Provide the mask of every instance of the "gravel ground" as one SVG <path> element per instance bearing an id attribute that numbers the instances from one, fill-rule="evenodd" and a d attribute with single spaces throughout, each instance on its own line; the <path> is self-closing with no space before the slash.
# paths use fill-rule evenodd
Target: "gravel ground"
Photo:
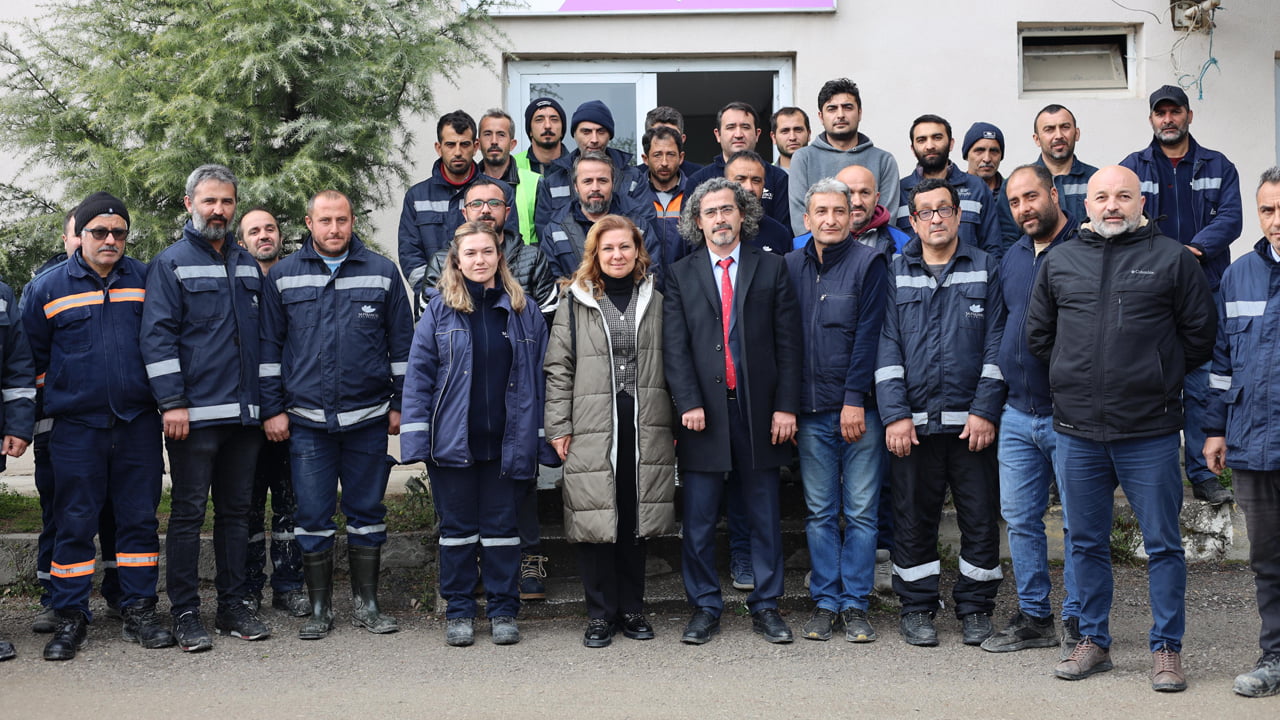
<path id="1" fill-rule="evenodd" d="M 940 648 L 913 648 L 898 639 L 893 611 L 872 613 L 881 640 L 869 645 L 799 640 L 791 645 L 771 646 L 752 634 L 748 618 L 726 614 L 723 633 L 705 647 L 687 647 L 678 642 L 685 616 L 654 616 L 658 639 L 642 643 L 618 637 L 608 650 L 588 650 L 581 646 L 582 618 L 543 618 L 522 621 L 523 641 L 514 647 L 493 646 L 484 626 L 471 649 L 444 646 L 442 620 L 411 605 L 422 589 L 420 577 L 389 577 L 387 604 L 400 618 L 401 632 L 378 637 L 350 627 L 343 614 L 329 639 L 310 643 L 295 639 L 300 621 L 266 609 L 277 636 L 259 643 L 217 638 L 213 651 L 189 656 L 174 649 L 147 651 L 118 639 L 118 622 L 100 618 L 91 629 L 90 643 L 72 663 L 50 663 L 39 659 L 45 636 L 31 635 L 27 626 L 34 608 L 30 598 L 0 599 L 0 634 L 18 645 L 19 658 L 0 664 L 0 718 L 60 717 L 313 718 L 323 717 L 442 718 L 744 718 L 776 712 L 788 717 L 868 716 L 873 717 L 1023 718 L 1068 716 L 1152 718 L 1280 718 L 1280 697 L 1252 701 L 1231 694 L 1231 679 L 1256 661 L 1258 623 L 1251 574 L 1239 565 L 1200 564 L 1190 569 L 1184 660 L 1191 688 L 1169 696 L 1150 691 L 1148 681 L 1146 580 L 1142 568 L 1118 568 L 1113 620 L 1115 670 L 1074 684 L 1051 677 L 1055 648 L 997 655 L 961 645 L 958 622 L 947 612 L 939 613 Z M 1003 583 L 996 620 L 999 626 L 1014 608 L 1012 579 Z M 797 630 L 805 614 L 791 613 L 788 620 Z"/>

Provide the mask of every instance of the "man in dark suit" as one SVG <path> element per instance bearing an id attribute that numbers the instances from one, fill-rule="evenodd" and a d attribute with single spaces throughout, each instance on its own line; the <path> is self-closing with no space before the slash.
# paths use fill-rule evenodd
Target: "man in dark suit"
<path id="1" fill-rule="evenodd" d="M 664 304 L 664 350 L 666 375 L 681 422 L 677 446 L 683 489 L 683 576 L 688 600 L 694 611 L 681 640 L 689 644 L 705 644 L 718 630 L 723 604 L 715 561 L 714 535 L 726 472 L 743 493 L 751 530 L 751 556 L 756 586 L 747 599 L 755 630 L 772 643 L 792 642 L 793 634 L 776 610 L 784 586 L 778 498 L 779 467 L 790 461 L 790 442 L 796 431 L 801 357 L 799 309 L 782 258 L 743 242 L 757 234 L 762 211 L 756 197 L 732 181 L 716 177 L 700 185 L 684 203 L 679 232 L 692 243 L 703 245 L 670 267 Z"/>

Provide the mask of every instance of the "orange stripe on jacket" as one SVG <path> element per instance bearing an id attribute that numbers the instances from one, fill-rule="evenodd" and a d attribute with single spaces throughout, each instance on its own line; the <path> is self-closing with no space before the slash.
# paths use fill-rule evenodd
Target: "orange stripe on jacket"
<path id="1" fill-rule="evenodd" d="M 65 296 L 52 301 L 43 306 L 46 318 L 51 318 L 64 311 L 78 307 L 103 304 L 103 293 L 94 291 Z"/>

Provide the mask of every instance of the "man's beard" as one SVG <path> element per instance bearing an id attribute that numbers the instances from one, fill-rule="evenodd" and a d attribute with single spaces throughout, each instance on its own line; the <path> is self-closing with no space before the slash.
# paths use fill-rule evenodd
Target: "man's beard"
<path id="1" fill-rule="evenodd" d="M 1132 218 L 1124 218 L 1124 222 L 1120 228 L 1116 228 L 1108 225 L 1104 222 L 1107 217 L 1101 218 L 1090 218 L 1090 224 L 1094 231 L 1100 236 L 1106 239 L 1110 239 L 1131 232 L 1139 227 L 1141 221 L 1140 216 Z"/>
<path id="2" fill-rule="evenodd" d="M 192 214 L 193 227 L 204 239 L 212 241 L 224 240 L 228 233 L 229 221 L 228 223 L 224 217 L 222 227 L 213 227 L 209 225 L 208 220 L 197 212 Z"/>
<path id="3" fill-rule="evenodd" d="M 592 214 L 599 214 L 607 212 L 610 206 L 610 200 L 602 197 L 597 198 L 589 198 L 582 201 L 582 205 L 584 212 Z"/>

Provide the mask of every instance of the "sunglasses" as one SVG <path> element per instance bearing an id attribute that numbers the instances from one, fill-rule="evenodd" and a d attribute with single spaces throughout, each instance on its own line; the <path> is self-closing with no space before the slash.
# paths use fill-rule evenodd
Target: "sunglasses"
<path id="1" fill-rule="evenodd" d="M 90 235 L 95 241 L 103 241 L 109 233 L 116 241 L 125 241 L 129 231 L 127 228 L 122 229 L 120 228 L 110 229 L 98 227 L 99 228 L 85 228 L 81 233 Z"/>

